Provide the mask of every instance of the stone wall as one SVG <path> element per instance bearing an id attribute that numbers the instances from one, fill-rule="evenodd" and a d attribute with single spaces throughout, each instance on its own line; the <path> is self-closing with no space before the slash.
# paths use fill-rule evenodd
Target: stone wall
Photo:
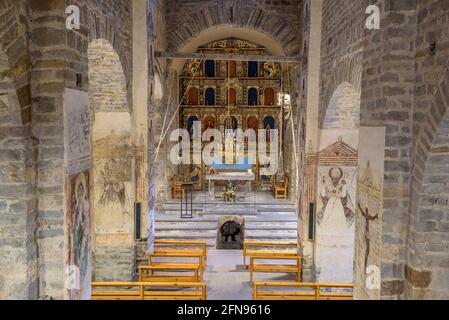
<path id="1" fill-rule="evenodd" d="M 30 125 L 31 117 L 30 72 L 29 74 L 30 59 L 26 34 L 28 27 L 26 16 L 28 11 L 28 7 L 25 1 L 10 1 L 2 0 L 0 4 L 0 132 L 0 253 L 3 258 L 0 264 L 0 299 L 33 299 L 38 295 L 37 278 L 37 251 L 34 232 L 36 225 L 35 165 L 35 142 L 32 138 Z"/>
<path id="2" fill-rule="evenodd" d="M 417 22 L 416 37 L 416 66 L 414 122 L 413 131 L 413 167 L 411 201 L 411 212 L 408 233 L 407 264 L 405 270 L 406 283 L 405 288 L 405 297 L 419 299 L 447 299 L 449 286 L 448 269 L 449 265 L 448 252 L 447 220 L 448 204 L 447 181 L 448 147 L 447 134 L 448 126 L 448 69 L 449 64 L 447 44 L 449 40 L 447 30 L 449 14 L 449 3 L 445 1 L 418 1 L 416 17 Z"/>
<path id="3" fill-rule="evenodd" d="M 63 107 L 63 95 L 66 88 L 88 90 L 87 63 L 87 48 L 90 41 L 99 38 L 108 39 L 120 56 L 125 76 L 127 89 L 131 87 L 132 74 L 131 35 L 132 25 L 130 1 L 74 1 L 81 9 L 81 29 L 69 31 L 65 26 L 66 0 L 46 1 L 17 1 L 1 0 L 0 13 L 2 24 L 0 39 L 1 47 L 7 58 L 6 79 L 2 69 L 2 91 L 8 90 L 8 104 L 4 103 L 11 112 L 2 112 L 2 129 L 6 130 L 1 139 L 2 148 L 11 148 L 11 152 L 4 152 L 3 172 L 11 171 L 11 175 L 2 173 L 1 184 L 6 191 L 2 193 L 2 211 L 7 213 L 1 217 L 8 220 L 1 235 L 10 235 L 0 247 L 15 261 L 7 266 L 15 265 L 14 276 L 2 271 L 0 295 L 6 298 L 28 298 L 47 297 L 62 298 L 64 294 L 65 255 L 64 228 L 65 181 Z M 131 94 L 128 89 L 127 103 L 131 106 Z M 22 269 L 21 276 L 16 276 Z"/>

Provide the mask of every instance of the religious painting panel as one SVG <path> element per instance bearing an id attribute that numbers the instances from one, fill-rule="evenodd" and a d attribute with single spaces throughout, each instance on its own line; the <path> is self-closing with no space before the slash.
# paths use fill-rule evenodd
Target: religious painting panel
<path id="1" fill-rule="evenodd" d="M 65 232 L 66 236 L 66 249 L 67 254 L 66 267 L 67 277 L 66 282 L 67 298 L 71 300 L 90 300 L 92 274 L 91 255 L 91 222 L 90 189 L 90 174 L 88 170 L 68 178 L 66 189 L 67 199 L 65 223 L 66 228 Z"/>
<path id="2" fill-rule="evenodd" d="M 227 91 L 227 104 L 230 105 L 236 105 L 237 103 L 237 94 L 235 89 L 233 88 L 229 88 Z"/>
<path id="3" fill-rule="evenodd" d="M 197 87 L 191 87 L 188 92 L 188 105 L 194 106 L 199 105 L 199 91 Z"/>
<path id="4" fill-rule="evenodd" d="M 383 190 L 384 165 L 385 147 L 385 128 L 377 127 L 360 127 L 359 166 L 356 211 L 356 222 L 355 267 L 355 299 L 380 299 L 380 285 L 381 249 L 382 242 Z"/>
<path id="5" fill-rule="evenodd" d="M 317 282 L 353 282 L 354 274 L 353 268 L 354 254 L 354 242 L 356 211 L 357 165 L 358 132 L 354 130 L 322 130 L 320 151 L 317 156 L 317 174 L 315 182 L 316 188 L 316 223 L 315 246 L 315 265 Z"/>
<path id="6" fill-rule="evenodd" d="M 266 88 L 264 92 L 264 101 L 265 106 L 271 106 L 275 105 L 275 92 L 273 88 Z"/>
<path id="7" fill-rule="evenodd" d="M 227 62 L 228 70 L 228 77 L 231 78 L 236 78 L 237 76 L 237 65 L 236 61 L 229 61 Z"/>

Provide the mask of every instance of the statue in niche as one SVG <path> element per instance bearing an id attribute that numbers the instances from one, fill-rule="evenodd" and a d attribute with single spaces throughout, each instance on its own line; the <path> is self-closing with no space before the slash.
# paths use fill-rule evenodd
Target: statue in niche
<path id="1" fill-rule="evenodd" d="M 330 180 L 325 176 L 322 177 L 322 185 L 320 195 L 323 206 L 317 216 L 318 225 L 323 228 L 327 228 L 337 230 L 344 230 L 352 226 L 355 221 L 355 212 L 353 203 L 348 192 L 348 187 L 347 183 L 349 176 L 344 174 L 343 169 L 339 168 L 330 168 L 329 175 Z"/>

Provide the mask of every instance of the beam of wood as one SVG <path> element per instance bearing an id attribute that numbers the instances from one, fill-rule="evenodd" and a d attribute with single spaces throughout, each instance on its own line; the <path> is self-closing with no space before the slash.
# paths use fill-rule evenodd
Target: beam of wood
<path id="1" fill-rule="evenodd" d="M 249 55 L 227 54 L 200 53 L 187 53 L 167 52 L 155 51 L 155 58 L 173 59 L 194 60 L 194 59 L 201 60 L 214 60 L 237 61 L 256 61 L 279 62 L 288 62 L 297 63 L 301 62 L 301 56 L 281 56 L 259 55 Z"/>

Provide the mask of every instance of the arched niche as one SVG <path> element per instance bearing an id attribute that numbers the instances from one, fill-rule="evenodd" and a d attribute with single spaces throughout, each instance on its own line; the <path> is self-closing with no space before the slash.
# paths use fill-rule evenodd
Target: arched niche
<path id="1" fill-rule="evenodd" d="M 255 106 L 259 104 L 258 91 L 256 88 L 249 88 L 248 91 L 248 105 L 251 106 Z"/>
<path id="2" fill-rule="evenodd" d="M 205 91 L 204 97 L 205 105 L 208 106 L 215 106 L 216 104 L 216 93 L 214 88 L 207 88 Z"/>
<path id="3" fill-rule="evenodd" d="M 204 63 L 204 73 L 205 77 L 209 77 L 212 78 L 216 76 L 216 68 L 215 61 L 211 60 L 206 60 Z"/>

